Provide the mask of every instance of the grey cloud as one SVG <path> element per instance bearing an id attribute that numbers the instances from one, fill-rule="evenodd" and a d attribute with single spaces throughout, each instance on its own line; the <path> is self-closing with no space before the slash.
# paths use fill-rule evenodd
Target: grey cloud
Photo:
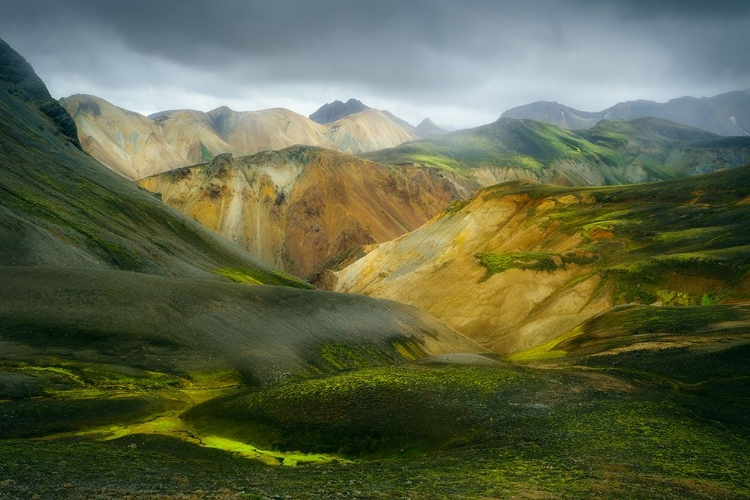
<path id="1" fill-rule="evenodd" d="M 572 0 L 507 1 L 481 0 L 455 1 L 441 0 L 381 1 L 307 0 L 266 1 L 212 0 L 106 2 L 98 0 L 28 0 L 4 7 L 0 25 L 0 36 L 9 36 L 48 79 L 69 88 L 79 81 L 94 89 L 142 92 L 146 86 L 156 95 L 159 88 L 177 88 L 218 101 L 266 96 L 296 90 L 287 100 L 313 100 L 319 94 L 321 104 L 332 99 L 369 96 L 412 111 L 435 109 L 472 116 L 497 116 L 508 107 L 532 100 L 557 100 L 589 109 L 615 104 L 611 99 L 676 97 L 675 92 L 698 93 L 750 87 L 750 58 L 743 42 L 750 24 L 750 2 Z M 345 88 L 361 94 L 330 95 Z"/>

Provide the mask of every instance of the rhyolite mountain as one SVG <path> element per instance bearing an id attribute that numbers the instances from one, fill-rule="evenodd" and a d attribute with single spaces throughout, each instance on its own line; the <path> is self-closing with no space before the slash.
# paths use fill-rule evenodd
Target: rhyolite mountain
<path id="1" fill-rule="evenodd" d="M 469 201 L 454 203 L 443 215 L 409 234 L 383 244 L 338 273 L 337 290 L 391 299 L 417 306 L 495 352 L 509 354 L 544 343 L 613 306 L 630 303 L 677 305 L 697 305 L 750 299 L 750 165 L 701 176 L 627 186 L 566 188 L 518 180 L 486 188 Z"/>
<path id="2" fill-rule="evenodd" d="M 619 121 L 645 117 L 656 117 L 727 136 L 750 136 L 750 90 L 740 90 L 721 94 L 711 97 L 696 98 L 687 96 L 669 100 L 666 104 L 647 100 L 624 101 L 604 110 L 595 112 L 580 111 L 556 102 L 540 101 L 516 107 L 504 112 L 501 117 L 535 120 L 553 124 L 567 129 L 576 130 L 590 128 L 602 119 Z"/>
<path id="3" fill-rule="evenodd" d="M 475 128 L 453 132 L 440 136 L 410 142 L 391 148 L 361 155 L 376 162 L 394 165 L 412 164 L 438 168 L 459 173 L 483 187 L 510 180 L 528 180 L 565 185 L 604 185 L 654 181 L 736 167 L 750 162 L 750 137 L 723 137 L 698 129 L 656 118 L 643 118 L 622 122 L 602 121 L 589 130 L 573 131 L 539 121 L 501 117 L 496 122 Z"/>
<path id="4" fill-rule="evenodd" d="M 83 149 L 115 171 L 131 179 L 137 179 L 175 168 L 205 162 L 222 153 L 231 153 L 236 156 L 253 154 L 261 151 L 282 149 L 297 144 L 316 146 L 352 153 L 358 153 L 390 147 L 418 138 L 411 125 L 399 123 L 390 113 L 368 109 L 324 125 L 319 124 L 290 110 L 279 108 L 256 111 L 238 112 L 222 106 L 206 113 L 192 110 L 172 110 L 153 114 L 148 117 L 117 107 L 98 97 L 78 94 L 59 100 L 75 120 Z"/>
<path id="5" fill-rule="evenodd" d="M 327 103 L 308 116 L 310 119 L 317 123 L 324 125 L 338 120 L 344 117 L 367 110 L 372 108 L 351 97 L 348 101 L 344 102 L 337 100 L 331 103 Z"/>
<path id="6" fill-rule="evenodd" d="M 239 244 L 264 262 L 302 277 L 316 280 L 324 269 L 361 255 L 362 246 L 387 241 L 417 228 L 442 211 L 449 202 L 470 196 L 474 188 L 461 177 L 441 170 L 410 166 L 388 167 L 347 154 L 308 146 L 295 146 L 280 151 L 266 152 L 236 159 L 229 155 L 220 155 L 207 164 L 178 169 L 142 179 L 139 185 L 159 195 L 164 202 L 221 235 Z"/>

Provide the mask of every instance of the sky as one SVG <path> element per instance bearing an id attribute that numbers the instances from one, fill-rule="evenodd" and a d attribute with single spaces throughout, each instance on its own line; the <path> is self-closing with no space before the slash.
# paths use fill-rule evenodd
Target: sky
<path id="1" fill-rule="evenodd" d="M 415 125 L 427 116 L 445 128 L 465 128 L 495 121 L 508 108 L 540 100 L 557 101 L 584 111 L 599 111 L 624 100 L 647 99 L 662 102 L 685 95 L 699 97 L 750 88 L 750 1 L 698 0 L 269 0 L 0 0 L 0 36 L 30 62 L 55 98 L 81 93 L 97 95 L 119 106 L 145 114 L 163 110 L 188 108 L 206 111 L 224 105 L 243 111 L 283 106 L 306 116 L 325 103 L 355 97 L 371 107 L 388 110 Z"/>

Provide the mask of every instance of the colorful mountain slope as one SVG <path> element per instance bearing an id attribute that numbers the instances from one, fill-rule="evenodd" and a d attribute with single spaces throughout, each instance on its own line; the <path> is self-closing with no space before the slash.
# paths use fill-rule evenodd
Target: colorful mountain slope
<path id="1" fill-rule="evenodd" d="M 210 164 L 176 170 L 141 180 L 139 184 L 152 192 L 159 193 L 164 202 L 181 211 L 210 229 L 236 242 L 265 262 L 300 276 L 320 279 L 322 269 L 357 256 L 363 246 L 392 239 L 418 227 L 437 214 L 451 201 L 468 195 L 470 191 L 458 182 L 462 178 L 437 170 L 411 167 L 391 168 L 345 154 L 318 148 L 297 146 L 280 151 L 261 153 L 250 157 L 236 158 L 220 155 Z"/>
<path id="2" fill-rule="evenodd" d="M 413 232 L 383 244 L 339 273 L 336 290 L 368 294 L 415 305 L 498 353 L 511 353 L 545 342 L 590 317 L 614 305 L 624 303 L 696 304 L 747 299 L 750 292 L 749 208 L 750 166 L 703 176 L 630 186 L 587 188 L 564 188 L 525 182 L 511 182 L 483 190 L 470 202 L 454 205 L 439 218 Z"/>

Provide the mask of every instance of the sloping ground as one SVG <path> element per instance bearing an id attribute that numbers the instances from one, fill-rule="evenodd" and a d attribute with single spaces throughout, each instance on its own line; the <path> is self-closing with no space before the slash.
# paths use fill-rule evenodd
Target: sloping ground
<path id="1" fill-rule="evenodd" d="M 234 241 L 265 262 L 300 276 L 316 275 L 325 267 L 353 257 L 366 245 L 390 240 L 418 227 L 442 210 L 451 200 L 468 195 L 469 190 L 460 184 L 461 178 L 437 170 L 410 167 L 390 168 L 351 156 L 323 149 L 297 146 L 281 151 L 264 153 L 242 158 L 218 157 L 210 164 L 172 171 L 140 181 L 140 185 L 160 195 L 163 201 L 212 230 Z"/>
<path id="2" fill-rule="evenodd" d="M 234 370 L 248 383 L 270 383 L 290 377 L 323 373 L 350 367 L 396 363 L 445 352 L 483 352 L 477 345 L 426 315 L 410 307 L 375 299 L 285 287 L 255 286 L 152 276 L 122 271 L 18 267 L 0 269 L 0 280 L 3 284 L 0 303 L 2 356 L 3 363 L 20 363 L 20 373 L 44 373 L 23 369 L 23 363 L 68 367 L 75 371 L 87 366 L 125 375 L 132 369 L 181 376 L 203 372 Z"/>
<path id="3" fill-rule="evenodd" d="M 590 372 L 603 373 L 625 380 L 632 384 L 653 384 L 669 393 L 667 402 L 683 406 L 695 417 L 712 422 L 719 422 L 741 436 L 750 437 L 750 368 L 746 362 L 750 353 L 750 304 L 738 304 L 703 306 L 665 307 L 626 305 L 613 308 L 588 320 L 546 344 L 516 354 L 510 358 L 522 362 L 532 362 L 541 367 L 571 366 Z"/>
<path id="4" fill-rule="evenodd" d="M 526 365 L 503 362 L 457 365 L 425 361 L 415 364 L 362 369 L 260 389 L 237 391 L 195 406 L 180 416 L 197 432 L 273 448 L 288 466 L 295 460 L 283 450 L 301 450 L 300 458 L 325 452 L 341 454 L 353 462 L 291 468 L 254 470 L 227 456 L 143 434 L 96 445 L 78 442 L 75 450 L 64 442 L 10 447 L 6 453 L 13 458 L 9 476 L 30 485 L 38 467 L 65 471 L 64 478 L 76 492 L 101 491 L 114 495 L 132 492 L 189 491 L 206 488 L 208 498 L 287 495 L 297 498 L 344 496 L 383 498 L 545 498 L 560 497 L 749 498 L 747 453 L 750 449 L 750 428 L 747 391 L 750 313 L 746 305 L 671 308 L 619 307 L 590 320 L 550 344 L 556 351 L 521 353 Z M 154 468 L 146 487 L 134 481 L 115 483 L 98 478 L 95 457 L 104 454 L 138 479 L 144 474 L 130 465 L 135 459 Z M 67 452 L 78 459 L 76 471 L 43 457 L 47 454 Z M 5 487 L 15 492 L 15 483 Z"/>
<path id="5" fill-rule="evenodd" d="M 750 297 L 750 202 L 750 166 L 698 177 L 642 185 L 592 188 L 566 188 L 516 182 L 485 189 L 467 204 L 455 204 L 439 218 L 409 234 L 382 245 L 338 273 L 337 290 L 388 298 L 417 306 L 494 351 L 507 354 L 543 343 L 613 305 L 632 302 L 649 304 L 657 302 L 670 305 L 723 302 Z"/>
<path id="6" fill-rule="evenodd" d="M 74 118 L 84 150 L 115 171 L 131 179 L 138 179 L 179 167 L 207 162 L 220 153 L 231 153 L 237 156 L 250 155 L 261 151 L 278 150 L 298 144 L 329 148 L 355 154 L 393 146 L 417 138 L 412 127 L 381 111 L 368 109 L 323 126 L 288 109 L 278 108 L 257 111 L 237 112 L 223 106 L 207 113 L 190 110 L 166 111 L 148 117 L 117 107 L 98 97 L 78 94 L 65 98 L 60 101 Z"/>
<path id="7" fill-rule="evenodd" d="M 740 166 L 750 161 L 750 138 L 723 138 L 704 131 L 653 118 L 646 118 L 623 123 L 602 122 L 589 131 L 575 132 L 537 121 L 502 118 L 492 124 L 407 143 L 391 148 L 362 155 L 374 161 L 389 164 L 417 164 L 460 172 L 484 186 L 512 180 L 530 180 L 561 185 L 609 185 L 662 180 Z"/>
<path id="8" fill-rule="evenodd" d="M 356 370 L 252 390 L 239 390 L 199 404 L 181 414 L 182 438 L 164 436 L 166 430 L 137 424 L 137 416 L 120 411 L 118 419 L 136 419 L 128 425 L 139 434 L 117 433 L 118 425 L 105 427 L 117 439 L 101 442 L 82 440 L 5 440 L 0 450 L 4 474 L 0 492 L 14 498 L 37 494 L 50 498 L 93 497 L 110 498 L 189 495 L 225 499 L 284 496 L 306 499 L 342 496 L 373 498 L 652 498 L 750 498 L 750 470 L 746 458 L 750 450 L 747 350 L 750 313 L 747 305 L 675 307 L 617 307 L 582 324 L 543 348 L 519 354 L 525 364 L 459 365 L 423 363 Z M 264 456 L 295 467 L 262 468 L 237 456 L 255 448 L 246 443 L 275 447 Z M 234 443 L 235 456 L 190 442 L 187 432 L 202 436 L 205 445 L 219 439 Z M 349 458 L 312 466 L 305 461 L 325 461 L 324 451 L 340 453 Z M 205 400 L 217 392 L 206 391 Z"/>
<path id="9" fill-rule="evenodd" d="M 740 90 L 703 98 L 685 97 L 673 99 L 665 103 L 643 100 L 621 102 L 610 108 L 596 112 L 583 112 L 555 102 L 536 102 L 514 108 L 503 113 L 501 117 L 536 120 L 574 130 L 589 128 L 601 120 L 630 120 L 649 116 L 663 119 L 727 136 L 750 136 L 750 90 Z"/>

